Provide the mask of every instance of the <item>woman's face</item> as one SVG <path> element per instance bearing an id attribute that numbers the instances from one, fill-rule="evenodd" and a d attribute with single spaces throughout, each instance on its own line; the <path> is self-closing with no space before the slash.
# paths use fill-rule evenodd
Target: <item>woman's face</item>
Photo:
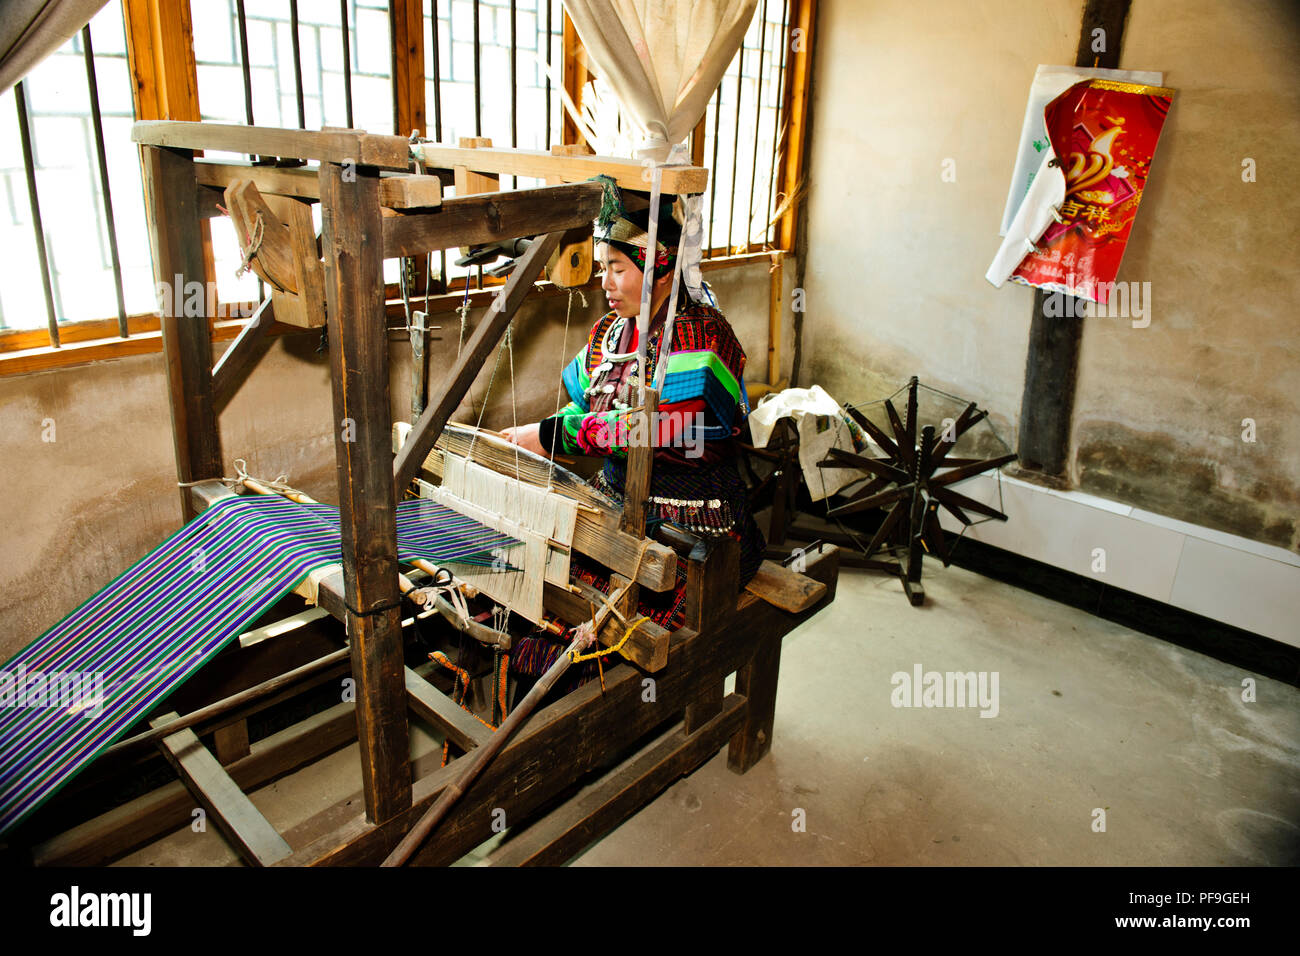
<path id="1" fill-rule="evenodd" d="M 624 253 L 602 242 L 596 249 L 602 269 L 602 286 L 611 309 L 624 317 L 632 317 L 639 313 L 643 273 Z"/>

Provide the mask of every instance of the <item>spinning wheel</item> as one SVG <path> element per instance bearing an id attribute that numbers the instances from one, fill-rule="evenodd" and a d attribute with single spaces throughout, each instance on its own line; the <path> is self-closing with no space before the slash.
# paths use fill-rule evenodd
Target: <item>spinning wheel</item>
<path id="1" fill-rule="evenodd" d="M 918 380 L 914 375 L 907 386 L 906 417 L 901 419 L 890 398 L 883 401 L 892 437 L 854 406 L 845 406 L 851 416 L 888 456 L 876 459 L 834 448 L 818 467 L 860 469 L 873 477 L 844 503 L 829 510 L 828 516 L 836 517 L 878 508 L 890 509 L 864 550 L 863 566 L 898 573 L 912 606 L 924 602 L 924 591 L 920 584 L 923 554 L 928 553 L 939 556 L 946 567 L 950 562 L 950 549 L 937 515 L 941 506 L 967 527 L 973 523 L 967 511 L 1004 521 L 1007 517 L 1003 512 L 952 490 L 954 484 L 1017 459 L 1018 455 L 1008 454 L 990 458 L 949 458 L 949 453 L 966 432 L 989 414 L 972 403 L 936 437 L 936 426 L 927 424 L 918 430 Z M 883 561 L 873 556 L 887 550 L 893 559 Z"/>
<path id="2" fill-rule="evenodd" d="M 762 509 L 770 498 L 771 512 L 768 534 L 768 557 L 784 557 L 784 550 L 778 546 L 784 545 L 788 528 L 797 510 L 797 500 L 801 483 L 801 472 L 799 460 L 799 438 L 793 420 L 784 417 L 775 423 L 766 446 L 762 448 L 743 442 L 739 445 L 745 453 L 740 459 L 748 473 L 750 508 L 756 512 Z M 755 466 L 759 461 L 771 468 L 761 478 Z"/>

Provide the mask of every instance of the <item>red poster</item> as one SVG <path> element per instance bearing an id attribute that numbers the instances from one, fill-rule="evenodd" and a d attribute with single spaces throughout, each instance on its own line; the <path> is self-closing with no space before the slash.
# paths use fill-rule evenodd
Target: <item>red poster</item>
<path id="1" fill-rule="evenodd" d="M 1015 282 L 1107 303 L 1148 177 L 1150 164 L 1175 91 L 1170 89 L 1104 80 L 1091 80 L 1075 84 L 1050 103 L 1045 110 L 1046 129 L 1066 177 L 1066 193 L 1058 218 L 1037 243 L 1037 250 L 1026 256 L 1010 277 Z"/>

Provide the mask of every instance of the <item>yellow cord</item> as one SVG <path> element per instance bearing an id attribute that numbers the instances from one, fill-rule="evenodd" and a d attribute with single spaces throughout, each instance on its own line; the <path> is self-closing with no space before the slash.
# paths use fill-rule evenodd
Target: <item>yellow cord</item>
<path id="1" fill-rule="evenodd" d="M 622 638 L 616 645 L 587 654 L 578 654 L 574 651 L 571 655 L 571 662 L 576 663 L 587 660 L 600 658 L 611 653 L 620 651 L 637 629 L 651 619 L 647 616 L 642 616 L 634 621 L 628 628 Z"/>

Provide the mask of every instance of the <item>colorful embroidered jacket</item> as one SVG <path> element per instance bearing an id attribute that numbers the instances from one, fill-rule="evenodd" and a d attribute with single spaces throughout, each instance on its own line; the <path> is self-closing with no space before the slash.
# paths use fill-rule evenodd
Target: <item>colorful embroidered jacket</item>
<path id="1" fill-rule="evenodd" d="M 652 424 L 656 460 L 683 463 L 689 459 L 717 460 L 720 443 L 730 439 L 749 410 L 743 383 L 745 354 L 723 314 L 710 306 L 688 302 L 679 312 L 672 330 L 672 346 L 656 419 Z M 563 383 L 571 401 L 554 417 L 543 422 L 540 438 L 544 446 L 566 453 L 625 457 L 628 444 L 639 439 L 624 410 L 635 401 L 636 370 L 606 358 L 618 352 L 626 321 L 636 323 L 611 311 L 596 323 L 582 352 L 563 371 Z M 663 326 L 651 333 L 647 357 L 649 377 L 653 378 L 660 360 Z M 630 351 L 634 350 L 636 334 L 633 328 Z"/>

